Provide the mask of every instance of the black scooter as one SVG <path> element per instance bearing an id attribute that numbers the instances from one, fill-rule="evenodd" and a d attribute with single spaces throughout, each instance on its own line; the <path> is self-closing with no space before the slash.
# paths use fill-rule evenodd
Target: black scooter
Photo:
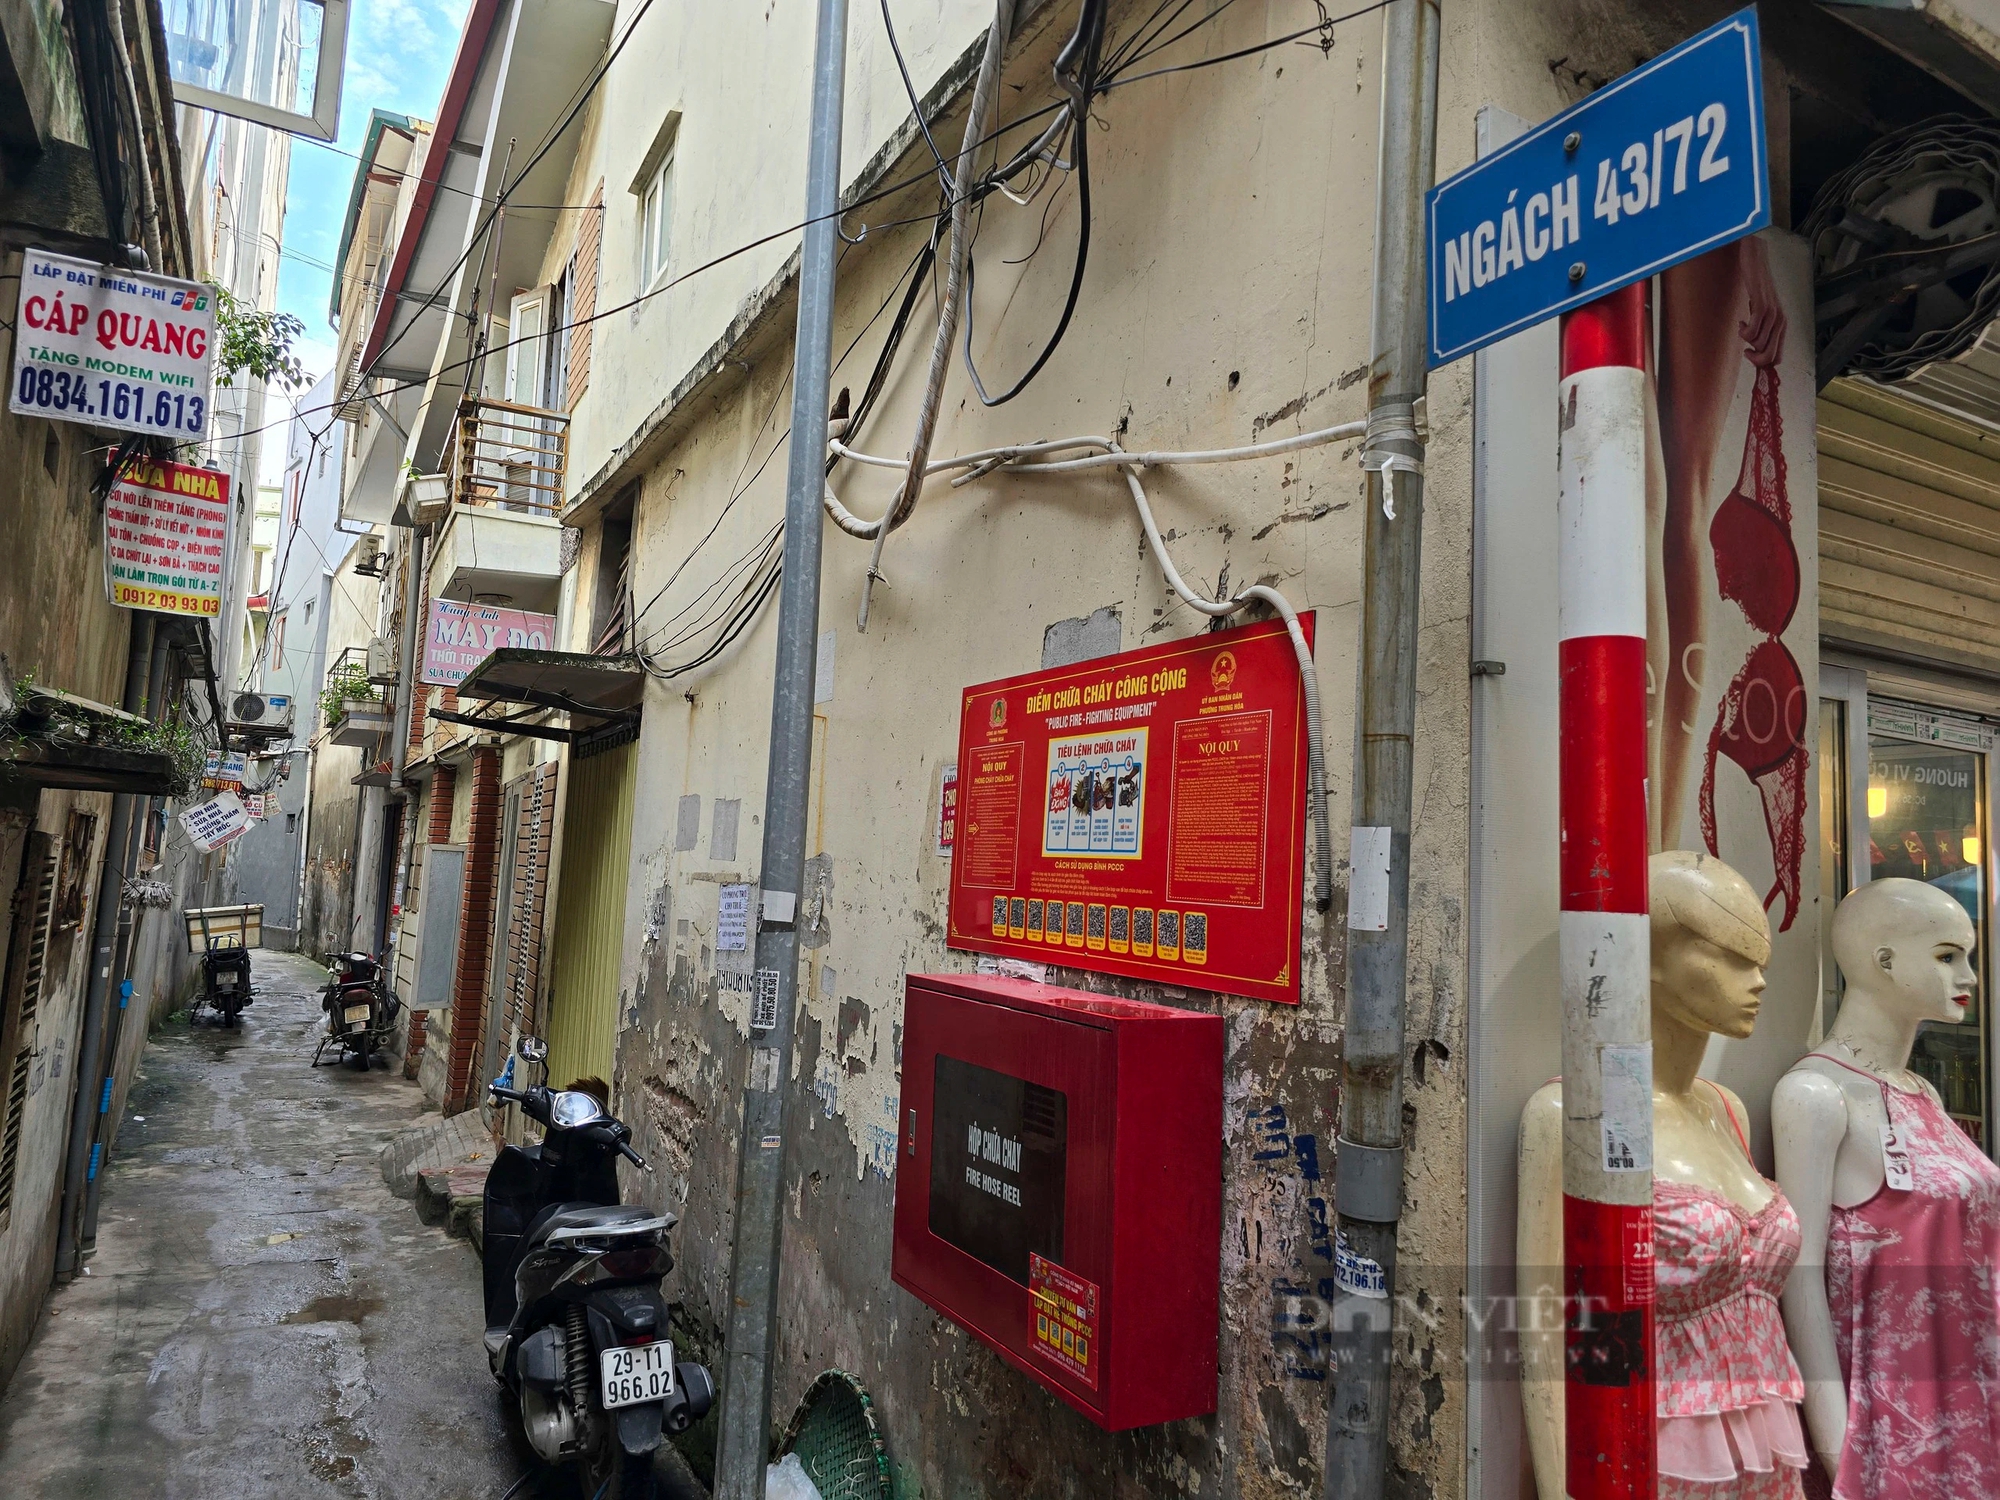
<path id="1" fill-rule="evenodd" d="M 352 952 L 334 955 L 328 970 L 328 983 L 321 988 L 323 1013 L 327 1016 L 325 1030 L 318 1043 L 311 1065 L 316 1066 L 329 1046 L 336 1050 L 336 1058 L 351 1057 L 360 1070 L 368 1069 L 371 1054 L 385 1051 L 393 1040 L 395 1019 L 400 1007 L 390 991 L 379 963 L 371 954 Z"/>
<path id="2" fill-rule="evenodd" d="M 659 1282 L 674 1264 L 664 1238 L 676 1217 L 619 1203 L 616 1157 L 651 1170 L 629 1143 L 631 1132 L 590 1092 L 546 1087 L 546 1043 L 528 1036 L 519 1043 L 518 1057 L 542 1067 L 544 1082 L 520 1091 L 513 1089 L 514 1059 L 489 1087 L 493 1097 L 514 1102 L 546 1131 L 541 1144 L 503 1147 L 487 1177 L 484 1192 L 485 1347 L 492 1372 L 515 1397 L 526 1441 L 545 1462 L 582 1464 L 586 1494 L 609 1500 L 654 1500 L 652 1456 L 667 1435 L 678 1433 L 708 1412 L 716 1394 L 710 1372 L 698 1363 L 676 1363 Z"/>

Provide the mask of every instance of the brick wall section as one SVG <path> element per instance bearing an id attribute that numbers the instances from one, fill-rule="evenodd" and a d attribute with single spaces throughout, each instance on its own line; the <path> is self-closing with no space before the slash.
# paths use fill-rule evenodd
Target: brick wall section
<path id="1" fill-rule="evenodd" d="M 454 807 L 456 774 L 453 770 L 441 766 L 436 768 L 431 785 L 427 842 L 436 845 L 449 844 Z"/>
<path id="2" fill-rule="evenodd" d="M 453 989 L 445 1111 L 452 1114 L 472 1106 L 475 1065 L 480 1049 L 485 994 L 490 964 L 502 804 L 499 750 L 484 748 L 473 751 L 470 818 L 455 980 Z"/>

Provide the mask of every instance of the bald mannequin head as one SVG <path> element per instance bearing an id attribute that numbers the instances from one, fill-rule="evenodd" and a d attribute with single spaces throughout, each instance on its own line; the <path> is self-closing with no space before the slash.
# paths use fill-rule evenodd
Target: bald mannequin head
<path id="1" fill-rule="evenodd" d="M 1975 981 L 1970 959 L 1977 935 L 1968 913 L 1952 895 L 1924 882 L 1903 878 L 1885 878 L 1859 887 L 1843 900 L 1833 918 L 1830 937 L 1833 954 L 1848 988 L 1848 1003 L 1859 993 L 1905 1020 L 1963 1020 Z"/>
<path id="2" fill-rule="evenodd" d="M 1701 1032 L 1740 1038 L 1750 1035 L 1758 1015 L 1771 949 L 1768 921 L 1755 891 L 1741 875 L 1715 857 L 1691 851 L 1665 851 L 1652 856 L 1649 867 L 1652 995 L 1655 1011 Z"/>

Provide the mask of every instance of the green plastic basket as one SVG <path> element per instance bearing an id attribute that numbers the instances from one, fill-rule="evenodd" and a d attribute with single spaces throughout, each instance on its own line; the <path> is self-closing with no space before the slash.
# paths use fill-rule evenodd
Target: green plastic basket
<path id="1" fill-rule="evenodd" d="M 807 1390 L 788 1427 L 777 1456 L 794 1452 L 825 1500 L 892 1500 L 891 1479 L 885 1444 L 875 1418 L 872 1399 L 856 1377 L 838 1369 L 822 1373 Z"/>

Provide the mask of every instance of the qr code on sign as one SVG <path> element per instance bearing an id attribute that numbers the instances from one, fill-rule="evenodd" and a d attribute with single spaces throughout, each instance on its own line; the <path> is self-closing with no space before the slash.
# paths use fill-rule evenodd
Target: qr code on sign
<path id="1" fill-rule="evenodd" d="M 1003 896 L 995 896 L 992 901 L 992 927 L 997 934 L 1004 934 L 1007 924 L 1008 899 Z"/>
<path id="2" fill-rule="evenodd" d="M 1183 947 L 1190 955 L 1205 954 L 1207 949 L 1206 932 L 1206 914 L 1189 912 L 1184 917 Z"/>
<path id="3" fill-rule="evenodd" d="M 1110 911 L 1110 923 L 1109 932 L 1112 942 L 1126 943 L 1128 937 L 1130 912 L 1127 907 L 1113 907 Z"/>
<path id="4" fill-rule="evenodd" d="M 1088 908 L 1088 936 L 1099 939 L 1104 938 L 1106 931 L 1106 907 L 1092 903 Z"/>

